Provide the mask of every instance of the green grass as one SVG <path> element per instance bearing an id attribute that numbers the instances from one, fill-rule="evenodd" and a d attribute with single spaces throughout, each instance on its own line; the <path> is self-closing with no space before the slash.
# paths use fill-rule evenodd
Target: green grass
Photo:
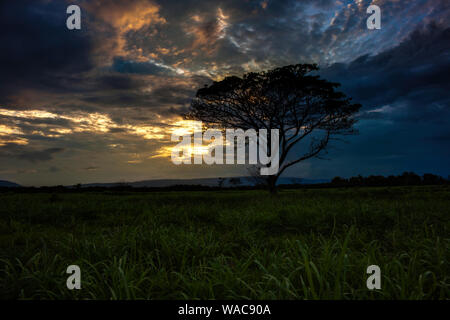
<path id="1" fill-rule="evenodd" d="M 283 190 L 275 198 L 262 191 L 135 193 L 118 193 L 20 194 L 12 192 L 0 194 L 0 298 L 7 299 L 269 299 L 450 299 L 450 219 L 450 188 L 446 186 L 418 187 Z M 381 267 L 381 290 L 370 291 L 366 287 L 366 267 L 373 263 Z M 81 267 L 81 290 L 67 290 L 66 285 L 66 267 L 73 264 Z"/>

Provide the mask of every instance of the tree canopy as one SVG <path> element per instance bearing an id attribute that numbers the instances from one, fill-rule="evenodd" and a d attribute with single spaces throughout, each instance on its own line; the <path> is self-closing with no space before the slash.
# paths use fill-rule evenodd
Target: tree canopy
<path id="1" fill-rule="evenodd" d="M 314 64 L 296 64 L 259 72 L 252 72 L 244 74 L 242 78 L 235 76 L 229 76 L 221 81 L 217 81 L 198 90 L 185 117 L 188 119 L 202 121 L 205 126 L 226 129 L 226 128 L 253 129 L 257 130 L 262 129 L 278 129 L 280 137 L 280 168 L 277 174 L 266 178 L 270 189 L 274 192 L 277 179 L 288 167 L 307 159 L 318 156 L 321 152 L 325 150 L 333 136 L 340 135 L 354 134 L 355 115 L 360 108 L 361 104 L 351 103 L 351 99 L 336 89 L 340 84 L 327 81 L 316 74 L 318 67 Z M 291 153 L 294 146 L 307 137 L 311 137 L 309 147 L 301 152 Z"/>

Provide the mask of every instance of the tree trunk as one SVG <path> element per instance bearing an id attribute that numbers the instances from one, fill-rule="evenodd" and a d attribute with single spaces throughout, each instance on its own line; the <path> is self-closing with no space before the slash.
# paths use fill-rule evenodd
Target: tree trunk
<path id="1" fill-rule="evenodd" d="M 278 178 L 277 175 L 272 175 L 267 178 L 267 182 L 269 191 L 271 194 L 275 194 L 277 193 L 276 182 Z"/>

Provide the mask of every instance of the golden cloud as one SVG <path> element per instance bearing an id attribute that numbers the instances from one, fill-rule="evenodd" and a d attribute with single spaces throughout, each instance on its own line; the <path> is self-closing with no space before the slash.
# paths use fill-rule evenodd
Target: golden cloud
<path id="1" fill-rule="evenodd" d="M 28 144 L 28 140 L 23 135 L 28 134 L 42 136 L 49 138 L 58 138 L 62 136 L 79 133 L 113 134 L 112 138 L 115 138 L 113 129 L 121 129 L 118 134 L 128 134 L 140 137 L 147 140 L 156 140 L 164 144 L 166 144 L 171 141 L 171 135 L 176 134 L 179 136 L 191 135 L 194 131 L 199 130 L 197 121 L 185 120 L 179 117 L 168 119 L 158 119 L 159 123 L 147 124 L 120 124 L 112 120 L 110 116 L 106 114 L 97 113 L 87 113 L 59 114 L 42 110 L 18 110 L 0 109 L 0 116 L 4 116 L 8 120 L 17 124 L 17 125 L 0 125 L 0 146 L 10 143 L 17 144 Z M 70 124 L 64 127 L 53 122 L 47 123 L 31 124 L 29 121 L 33 119 L 47 119 L 61 119 L 68 120 Z M 169 157 L 173 148 L 163 144 L 153 157 Z M 191 147 L 184 151 L 184 154 L 205 154 L 208 150 L 208 146 L 196 148 Z M 21 124 L 33 125 L 36 129 L 29 132 L 25 132 L 17 126 Z M 108 145 L 113 148 L 118 147 L 117 143 Z M 131 163 L 137 163 L 134 158 Z"/>
<path id="2" fill-rule="evenodd" d="M 127 56 L 137 61 L 144 61 L 148 59 L 142 55 L 142 49 L 135 46 L 130 49 L 126 48 L 126 42 L 125 35 L 130 31 L 135 31 L 151 25 L 165 24 L 166 20 L 159 13 L 160 8 L 158 4 L 148 1 L 143 0 L 139 1 L 130 1 L 98 0 L 96 1 L 87 1 L 83 6 L 92 14 L 110 26 L 114 28 L 115 36 L 114 40 L 101 45 L 98 49 L 104 57 L 106 51 L 110 57 L 117 56 Z M 109 32 L 104 29 L 99 32 Z"/>
<path id="3" fill-rule="evenodd" d="M 228 21 L 229 17 L 224 14 L 221 8 L 218 8 L 215 19 L 211 20 L 206 20 L 202 17 L 198 15 L 192 16 L 191 18 L 194 22 L 194 23 L 186 27 L 186 32 L 194 37 L 194 40 L 191 46 L 190 50 L 194 50 L 199 48 L 206 52 L 210 54 L 216 50 L 215 45 L 217 42 L 217 40 L 224 38 L 226 35 L 226 29 L 229 25 Z"/>

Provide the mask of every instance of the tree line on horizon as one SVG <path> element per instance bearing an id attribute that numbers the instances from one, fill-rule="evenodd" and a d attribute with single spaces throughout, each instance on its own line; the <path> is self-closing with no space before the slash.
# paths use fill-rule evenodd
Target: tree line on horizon
<path id="1" fill-rule="evenodd" d="M 121 192 L 142 192 L 191 191 L 215 191 L 227 189 L 252 190 L 259 189 L 266 189 L 265 185 L 256 181 L 254 186 L 243 185 L 239 177 L 229 178 L 229 186 L 224 186 L 225 178 L 219 178 L 219 182 L 218 186 L 191 185 L 176 185 L 164 187 L 134 187 L 125 183 L 109 187 L 98 186 L 92 187 L 84 187 L 80 184 L 71 187 L 59 185 L 57 186 L 25 187 L 21 186 L 12 188 L 10 187 L 0 187 L 0 192 L 53 192 L 92 192 L 100 191 Z M 294 183 L 292 184 L 279 184 L 280 189 L 294 189 L 308 187 L 318 188 L 337 187 L 387 186 L 409 186 L 432 185 L 450 185 L 450 176 L 446 179 L 438 175 L 427 173 L 421 176 L 413 172 L 404 172 L 403 174 L 395 176 L 395 175 L 384 176 L 380 175 L 372 175 L 365 177 L 360 175 L 348 178 L 344 178 L 337 176 L 327 183 L 305 184 Z"/>
<path id="2" fill-rule="evenodd" d="M 365 177 L 359 175 L 355 177 L 347 178 L 343 178 L 338 176 L 332 179 L 331 185 L 340 187 L 345 186 L 394 186 L 417 185 L 434 185 L 449 184 L 450 180 L 450 175 L 448 179 L 446 179 L 438 175 L 427 173 L 421 176 L 413 172 L 405 172 L 400 175 L 391 175 L 387 176 L 377 175 L 372 175 Z"/>

